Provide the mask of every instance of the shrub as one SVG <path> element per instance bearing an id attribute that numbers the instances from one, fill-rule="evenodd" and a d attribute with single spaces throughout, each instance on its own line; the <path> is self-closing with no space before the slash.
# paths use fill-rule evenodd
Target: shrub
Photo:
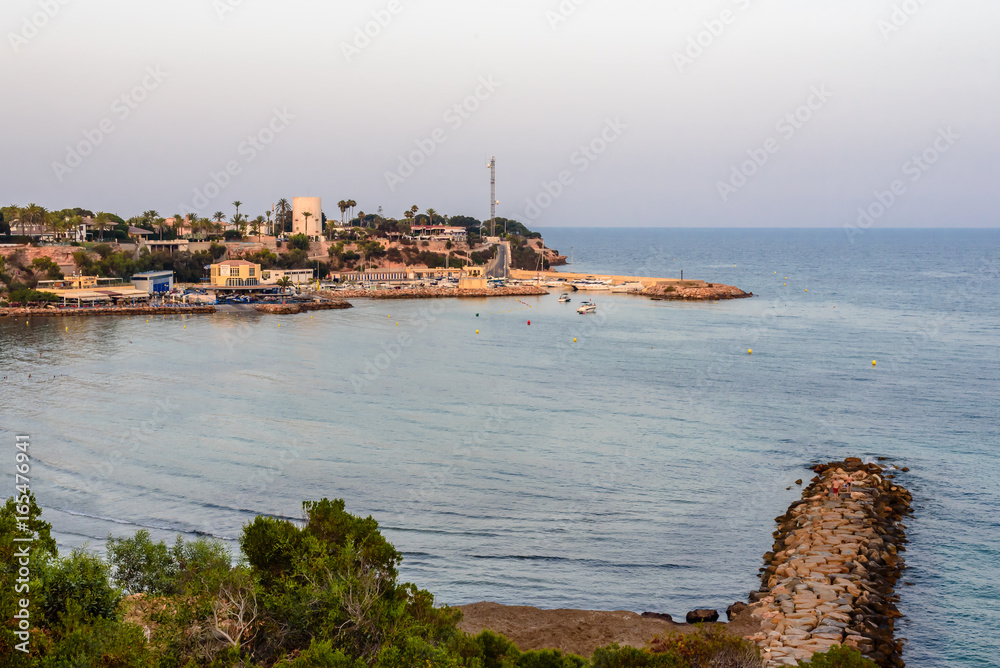
<path id="1" fill-rule="evenodd" d="M 309 251 L 311 243 L 307 235 L 301 233 L 290 236 L 289 243 L 293 248 L 304 251 Z"/>
<path id="2" fill-rule="evenodd" d="M 569 654 L 564 656 L 561 651 L 548 649 L 536 651 L 527 652 L 518 657 L 514 664 L 518 668 L 588 668 L 588 662 L 581 657 Z"/>
<path id="3" fill-rule="evenodd" d="M 119 539 L 109 535 L 106 543 L 109 563 L 114 567 L 114 581 L 129 593 L 145 593 L 157 595 L 173 594 L 176 590 L 177 567 L 165 542 L 153 543 L 147 530 L 142 529 L 131 538 Z"/>
<path id="4" fill-rule="evenodd" d="M 668 286 L 665 290 L 666 293 L 671 293 L 676 292 L 676 287 L 672 286 Z"/>
<path id="5" fill-rule="evenodd" d="M 799 662 L 799 668 L 877 668 L 877 663 L 865 657 L 857 650 L 839 645 L 835 645 L 828 651 L 824 653 L 816 653 L 808 662 Z"/>
<path id="6" fill-rule="evenodd" d="M 92 618 L 115 619 L 116 609 L 122 594 L 112 586 L 109 580 L 109 567 L 102 559 L 78 549 L 73 552 L 69 558 L 52 560 L 43 565 L 40 573 L 42 598 L 41 606 L 49 623 L 53 623 L 66 613 L 71 603 L 79 607 L 79 611 L 84 617 Z"/>
<path id="7" fill-rule="evenodd" d="M 593 668 L 690 668 L 690 664 L 673 654 L 653 654 L 645 650 L 629 647 L 620 647 L 616 644 L 605 648 L 597 648 L 591 658 L 591 664 Z"/>
<path id="8" fill-rule="evenodd" d="M 227 241 L 237 241 L 242 240 L 243 236 L 239 231 L 235 230 L 227 230 L 224 234 L 224 239 Z"/>
<path id="9" fill-rule="evenodd" d="M 686 634 L 672 633 L 662 637 L 657 636 L 650 643 L 649 650 L 655 654 L 668 654 L 678 657 L 692 666 L 707 666 L 719 659 L 725 658 L 729 662 L 723 665 L 743 668 L 743 666 L 756 668 L 762 665 L 758 648 L 753 643 L 728 633 L 721 625 L 713 625 L 700 626 L 695 632 Z M 734 659 L 739 659 L 742 663 L 733 663 Z"/>

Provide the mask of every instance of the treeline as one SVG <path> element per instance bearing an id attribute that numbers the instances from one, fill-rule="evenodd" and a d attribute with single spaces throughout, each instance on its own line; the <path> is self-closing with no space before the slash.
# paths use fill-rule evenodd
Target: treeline
<path id="1" fill-rule="evenodd" d="M 598 649 L 590 660 L 554 651 L 521 652 L 504 637 L 486 631 L 472 637 L 456 628 L 462 613 L 450 607 L 435 607 L 431 593 L 399 580 L 398 569 L 403 557 L 381 534 L 376 520 L 349 515 L 342 500 L 303 503 L 304 525 L 262 515 L 244 526 L 240 539 L 242 558 L 236 565 L 222 543 L 206 539 L 154 543 L 143 529 L 130 538 L 107 540 L 107 561 L 80 549 L 61 557 L 33 495 L 9 499 L 0 513 L 0 656 L 0 665 L 13 667 L 114 666 L 120 668 L 315 668 L 705 668 L 709 667 L 758 668 L 763 664 L 755 646 L 712 625 L 687 636 L 672 635 L 654 640 L 646 650 L 612 647 Z M 814 663 L 812 668 L 872 666 L 849 652 L 837 650 L 851 662 Z M 32 543 L 14 541 L 31 534 Z"/>

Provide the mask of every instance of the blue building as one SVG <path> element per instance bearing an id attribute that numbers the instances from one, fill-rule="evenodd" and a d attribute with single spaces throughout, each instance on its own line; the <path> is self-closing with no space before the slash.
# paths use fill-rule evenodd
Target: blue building
<path id="1" fill-rule="evenodd" d="M 133 275 L 131 281 L 134 287 L 139 290 L 143 290 L 151 295 L 170 292 L 173 288 L 174 284 L 174 275 L 173 271 L 152 271 Z"/>

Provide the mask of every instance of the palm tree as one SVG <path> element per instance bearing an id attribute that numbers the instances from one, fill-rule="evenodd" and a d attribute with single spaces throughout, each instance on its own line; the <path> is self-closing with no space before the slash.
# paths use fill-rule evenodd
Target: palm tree
<path id="1" fill-rule="evenodd" d="M 276 218 L 276 222 L 280 222 L 281 226 L 281 232 L 286 231 L 288 221 L 288 217 L 291 211 L 291 207 L 287 199 L 283 198 L 278 200 L 277 205 L 278 216 Z"/>
<path id="2" fill-rule="evenodd" d="M 221 224 L 222 222 L 226 220 L 227 216 L 221 211 L 218 211 L 213 214 L 212 218 L 214 219 L 217 224 Z"/>
<path id="3" fill-rule="evenodd" d="M 358 206 L 357 205 L 357 203 L 354 199 L 350 199 L 346 202 L 347 206 L 351 209 L 351 216 L 353 220 L 353 213 L 354 207 Z"/>
<path id="4" fill-rule="evenodd" d="M 239 208 L 242 204 L 242 202 L 237 200 L 233 202 L 233 204 L 236 209 L 236 214 L 238 217 L 239 213 Z"/>
<path id="5" fill-rule="evenodd" d="M 428 215 L 430 225 L 434 225 L 434 218 L 438 215 L 435 209 L 429 207 L 426 211 L 427 217 Z"/>
<path id="6" fill-rule="evenodd" d="M 266 225 L 269 232 L 269 236 L 275 236 L 273 233 L 273 228 L 271 219 L 272 213 L 271 209 L 265 212 L 266 220 Z"/>
<path id="7" fill-rule="evenodd" d="M 345 217 L 345 213 L 349 207 L 348 206 L 346 200 L 340 200 L 337 205 L 342 215 L 342 225 L 346 225 Z"/>
<path id="8" fill-rule="evenodd" d="M 258 236 L 258 242 L 260 241 L 261 231 L 262 226 L 265 225 L 265 220 L 264 216 L 258 216 L 250 222 L 251 229 L 251 233 Z"/>
<path id="9" fill-rule="evenodd" d="M 306 211 L 302 214 L 305 220 L 304 228 L 307 233 L 308 231 L 308 226 L 309 218 L 313 216 L 312 212 Z"/>
<path id="10" fill-rule="evenodd" d="M 95 225 L 100 233 L 100 241 L 103 242 L 103 233 L 110 225 L 110 215 L 105 212 L 97 212 L 95 219 Z"/>
<path id="11" fill-rule="evenodd" d="M 239 232 L 241 236 L 245 236 L 247 224 L 246 216 L 238 213 L 233 216 L 230 222 Z"/>
<path id="12" fill-rule="evenodd" d="M 283 276 L 277 280 L 276 285 L 283 290 L 282 291 L 283 297 L 285 292 L 292 286 L 292 280 L 287 276 Z M 282 303 L 284 303 L 284 297 Z"/>
<path id="13" fill-rule="evenodd" d="M 20 211 L 20 216 L 22 232 L 24 236 L 26 223 L 35 226 L 44 225 L 48 216 L 48 210 L 34 203 L 29 203 L 29 205 Z"/>

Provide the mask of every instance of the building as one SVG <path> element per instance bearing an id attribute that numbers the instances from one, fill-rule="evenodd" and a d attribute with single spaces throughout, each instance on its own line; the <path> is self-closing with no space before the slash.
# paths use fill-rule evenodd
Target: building
<path id="1" fill-rule="evenodd" d="M 210 266 L 210 277 L 209 284 L 213 287 L 250 287 L 260 285 L 262 272 L 259 264 L 252 263 L 244 260 L 226 260 Z"/>
<path id="2" fill-rule="evenodd" d="M 261 285 L 276 285 L 281 278 L 286 277 L 296 286 L 309 283 L 315 279 L 315 269 L 269 269 L 261 271 Z"/>
<path id="3" fill-rule="evenodd" d="M 323 233 L 323 228 L 321 198 L 301 197 L 294 197 L 293 202 L 293 234 L 304 234 L 312 240 L 321 240 Z M 308 212 L 309 216 L 304 216 Z"/>
<path id="4" fill-rule="evenodd" d="M 132 275 L 131 282 L 135 289 L 140 290 L 144 290 L 149 295 L 166 293 L 172 291 L 174 286 L 174 271 L 151 271 Z"/>
<path id="5" fill-rule="evenodd" d="M 412 237 L 416 239 L 427 240 L 440 240 L 458 242 L 463 243 L 467 241 L 468 235 L 466 228 L 462 227 L 435 225 L 416 225 L 411 228 Z"/>
<path id="6" fill-rule="evenodd" d="M 140 227 L 129 226 L 128 231 L 128 236 L 132 239 L 140 243 L 144 241 L 149 237 L 155 234 L 153 232 Z"/>

